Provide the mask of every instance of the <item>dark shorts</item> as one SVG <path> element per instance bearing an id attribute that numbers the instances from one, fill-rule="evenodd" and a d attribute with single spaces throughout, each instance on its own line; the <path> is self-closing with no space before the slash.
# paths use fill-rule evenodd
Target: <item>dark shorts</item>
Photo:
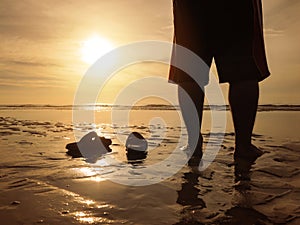
<path id="1" fill-rule="evenodd" d="M 216 64 L 220 82 L 235 82 L 245 80 L 256 80 L 261 81 L 270 75 L 266 59 L 262 27 L 262 19 L 261 0 L 173 0 L 174 24 L 174 42 L 189 49 L 195 53 L 210 67 L 213 57 Z M 170 70 L 169 79 L 171 82 L 180 83 L 193 81 L 189 76 L 179 69 L 171 66 Z M 172 63 L 182 59 L 173 49 L 172 58 Z M 199 74 L 199 76 L 204 76 L 204 80 L 208 80 L 208 73 L 206 74 Z"/>

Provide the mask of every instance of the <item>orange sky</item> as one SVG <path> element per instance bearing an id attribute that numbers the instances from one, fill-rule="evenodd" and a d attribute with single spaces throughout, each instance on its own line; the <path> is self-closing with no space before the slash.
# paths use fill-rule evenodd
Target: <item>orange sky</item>
<path id="1" fill-rule="evenodd" d="M 172 21 L 171 0 L 92 0 L 88 1 L 78 0 L 67 0 L 63 1 L 53 0 L 38 1 L 34 0 L 2 0 L 0 11 L 0 83 L 1 89 L 0 104 L 72 104 L 76 88 L 89 65 L 82 61 L 81 49 L 84 42 L 92 36 L 96 34 L 110 41 L 115 47 L 135 41 L 152 40 L 172 41 Z M 300 94 L 299 81 L 300 63 L 299 65 L 300 43 L 299 16 L 300 0 L 263 0 L 264 9 L 265 31 L 268 60 L 272 76 L 262 83 L 260 104 L 300 104 L 299 98 Z M 140 65 L 119 73 L 115 79 L 109 83 L 99 101 L 110 103 L 117 92 L 131 79 L 151 75 L 167 77 L 168 67 L 163 65 L 147 66 Z M 227 90 L 227 85 L 222 85 L 223 89 Z"/>

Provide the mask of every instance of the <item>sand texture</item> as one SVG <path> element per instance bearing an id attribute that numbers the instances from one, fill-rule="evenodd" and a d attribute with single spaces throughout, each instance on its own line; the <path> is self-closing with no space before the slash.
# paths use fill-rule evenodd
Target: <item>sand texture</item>
<path id="1" fill-rule="evenodd" d="M 291 134 L 294 138 L 289 140 L 288 135 L 281 139 L 274 137 L 276 132 L 269 130 L 270 126 L 276 130 L 276 124 L 269 124 L 257 128 L 262 134 L 255 134 L 252 141 L 265 152 L 252 166 L 244 162 L 233 163 L 234 135 L 231 128 L 226 132 L 222 147 L 213 163 L 204 172 L 199 172 L 196 167 L 185 166 L 173 175 L 158 183 L 146 186 L 137 186 L 123 185 L 111 181 L 111 178 L 123 180 L 134 178 L 149 180 L 154 179 L 155 174 L 143 174 L 142 168 L 146 168 L 167 158 L 176 146 L 182 127 L 175 123 L 171 126 L 162 124 L 150 125 L 140 123 L 119 127 L 115 124 L 101 123 L 97 124 L 97 128 L 101 135 L 112 139 L 112 152 L 99 158 L 99 165 L 96 170 L 82 158 L 74 159 L 66 154 L 66 144 L 74 141 L 73 126 L 70 122 L 59 118 L 50 120 L 27 118 L 18 115 L 10 116 L 4 115 L 0 120 L 1 159 L 0 164 L 0 220 L 2 225 L 37 224 L 174 224 L 238 224 L 300 224 L 300 142 L 294 137 L 299 134 Z M 117 133 L 125 138 L 132 131 L 136 131 L 148 138 L 150 149 L 146 159 L 141 163 L 128 163 L 124 144 L 116 138 Z M 208 140 L 209 132 L 204 128 L 204 142 Z M 258 123 L 262 121 L 263 115 L 258 115 Z M 167 135 L 160 135 L 163 129 Z M 272 118 L 272 111 L 267 115 Z M 110 159 L 115 159 L 113 164 Z M 78 128 L 84 131 L 84 127 Z"/>

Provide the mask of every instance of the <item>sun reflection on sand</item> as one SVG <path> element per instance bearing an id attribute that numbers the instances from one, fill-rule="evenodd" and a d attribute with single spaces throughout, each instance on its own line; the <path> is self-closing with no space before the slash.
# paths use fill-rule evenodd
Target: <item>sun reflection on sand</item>
<path id="1" fill-rule="evenodd" d="M 107 180 L 108 179 L 98 176 L 97 177 L 93 177 L 89 179 L 92 181 L 97 182 L 102 182 Z"/>
<path id="2" fill-rule="evenodd" d="M 76 212 L 75 215 L 77 217 L 83 217 L 87 215 L 83 212 Z"/>
<path id="3" fill-rule="evenodd" d="M 94 204 L 96 203 L 92 200 L 85 200 L 85 204 L 89 205 Z"/>
<path id="4" fill-rule="evenodd" d="M 102 175 L 99 175 L 99 172 L 103 172 L 104 174 L 104 169 L 98 166 L 103 165 L 103 166 L 107 165 L 107 163 L 105 164 L 104 162 L 102 163 L 97 164 L 97 167 L 87 167 L 75 169 L 81 174 L 79 175 L 84 176 L 82 177 L 91 181 L 98 182 L 106 181 L 108 179 L 100 176 Z"/>
<path id="5" fill-rule="evenodd" d="M 111 209 L 112 207 L 111 205 L 105 204 L 98 204 L 100 203 L 90 199 L 85 199 L 80 197 L 76 199 L 78 200 L 77 201 L 83 205 L 86 205 L 88 211 L 76 211 L 71 214 L 72 215 L 73 215 L 75 219 L 81 223 L 94 224 L 94 223 L 109 224 L 113 222 L 113 221 L 106 218 L 104 218 L 110 215 L 107 211 L 98 211 L 100 210 Z"/>
<path id="6" fill-rule="evenodd" d="M 113 222 L 114 221 L 109 220 L 109 219 L 97 216 L 93 216 L 84 212 L 80 211 L 74 213 L 75 217 L 79 222 L 84 223 L 92 224 L 97 223 L 109 224 Z M 108 214 L 104 212 L 103 215 L 108 215 Z"/>
<path id="7" fill-rule="evenodd" d="M 83 212 L 75 212 L 75 216 L 78 221 L 86 223 L 93 223 L 97 221 L 95 220 L 99 220 L 99 218 L 91 217 L 85 213 Z"/>
<path id="8" fill-rule="evenodd" d="M 78 171 L 83 175 L 87 177 L 94 176 L 97 174 L 93 169 L 88 167 L 83 167 L 85 168 L 78 168 Z"/>

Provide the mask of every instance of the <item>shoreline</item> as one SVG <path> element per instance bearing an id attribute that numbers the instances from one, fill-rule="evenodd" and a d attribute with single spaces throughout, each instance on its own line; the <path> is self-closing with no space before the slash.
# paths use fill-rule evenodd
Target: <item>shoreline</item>
<path id="1" fill-rule="evenodd" d="M 73 127 L 66 120 L 69 114 L 58 110 L 35 113 L 29 110 L 27 115 L 10 112 L 10 117 L 2 117 L 0 122 L 1 138 L 0 146 L 2 155 L 0 177 L 0 217 L 8 224 L 77 224 L 139 224 L 143 225 L 156 223 L 180 225 L 197 224 L 272 224 L 276 223 L 299 224 L 299 212 L 300 168 L 298 164 L 300 157 L 300 142 L 295 124 L 299 115 L 295 112 L 259 112 L 253 140 L 265 153 L 254 165 L 238 167 L 233 164 L 234 137 L 231 128 L 226 132 L 224 142 L 215 160 L 205 171 L 200 172 L 187 165 L 164 181 L 148 186 L 138 187 L 122 185 L 108 181 L 110 177 L 122 175 L 122 179 L 132 176 L 149 179 L 153 178 L 142 173 L 140 168 L 146 167 L 166 159 L 174 149 L 182 128 L 172 119 L 168 118 L 168 124 L 163 126 L 159 121 L 155 124 L 142 124 L 143 119 L 153 118 L 153 113 L 143 111 L 135 112 L 134 116 L 136 123 L 126 127 L 105 123 L 97 125 L 101 133 L 112 138 L 113 157 L 121 163 L 105 165 L 105 156 L 101 159 L 103 163 L 97 175 L 82 158 L 74 159 L 66 155 L 66 144 L 74 141 Z M 127 163 L 124 145 L 117 139 L 118 134 L 125 138 L 131 128 L 151 138 L 153 150 L 149 151 L 144 163 L 136 166 Z M 204 140 L 207 141 L 209 133 L 204 126 Z M 169 118 L 174 111 L 159 114 Z M 239 179 L 241 174 L 251 179 Z M 205 125 L 209 129 L 209 123 Z"/>

